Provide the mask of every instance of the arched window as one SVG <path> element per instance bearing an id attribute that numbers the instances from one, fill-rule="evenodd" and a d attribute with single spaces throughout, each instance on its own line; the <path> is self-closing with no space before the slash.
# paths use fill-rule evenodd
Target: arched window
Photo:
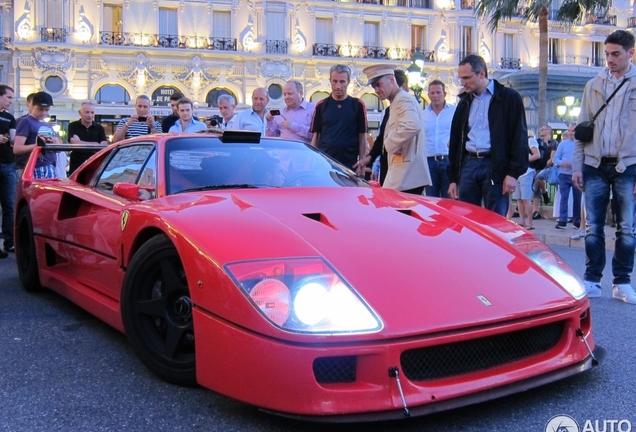
<path id="1" fill-rule="evenodd" d="M 226 94 L 232 96 L 238 102 L 237 96 L 230 91 L 224 88 L 214 88 L 207 94 L 206 101 L 209 107 L 218 108 L 218 104 L 217 101 L 219 96 Z"/>
<path id="2" fill-rule="evenodd" d="M 126 89 L 119 85 L 115 84 L 108 84 L 101 87 L 97 92 L 96 97 L 97 103 L 102 104 L 122 104 L 127 105 L 130 100 L 130 96 Z"/>
<path id="3" fill-rule="evenodd" d="M 364 93 L 360 99 L 365 103 L 367 112 L 381 112 L 384 110 L 384 106 L 381 101 L 376 94 L 370 93 Z"/>
<path id="4" fill-rule="evenodd" d="M 316 103 L 321 100 L 327 98 L 329 95 L 329 93 L 322 91 L 318 91 L 311 95 L 310 101 Z"/>

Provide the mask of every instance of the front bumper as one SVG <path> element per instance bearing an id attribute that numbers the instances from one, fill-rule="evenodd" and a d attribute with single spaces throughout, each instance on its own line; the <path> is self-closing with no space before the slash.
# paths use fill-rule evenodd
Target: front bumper
<path id="1" fill-rule="evenodd" d="M 294 343 L 261 335 L 233 325 L 199 309 L 195 309 L 194 318 L 196 341 L 197 380 L 202 386 L 276 414 L 313 421 L 342 422 L 404 418 L 406 404 L 411 416 L 423 415 L 492 399 L 538 386 L 576 374 L 592 368 L 596 362 L 577 331 L 581 327 L 590 346 L 594 348 L 589 313 L 589 303 L 585 302 L 576 308 L 530 320 L 519 320 L 493 327 L 468 329 L 462 332 L 444 333 L 413 338 L 340 343 Z M 387 371 L 396 367 L 401 370 L 401 354 L 408 350 L 454 343 L 556 322 L 565 322 L 562 336 L 556 345 L 545 352 L 498 366 L 455 376 L 423 381 L 410 380 L 400 373 L 400 385 Z M 313 366 L 317 358 L 356 356 L 356 374 L 354 382 L 331 384 L 319 383 L 315 376 Z M 604 356 L 604 349 L 593 348 L 595 357 L 600 361 Z M 339 337 L 327 338 L 339 341 Z"/>

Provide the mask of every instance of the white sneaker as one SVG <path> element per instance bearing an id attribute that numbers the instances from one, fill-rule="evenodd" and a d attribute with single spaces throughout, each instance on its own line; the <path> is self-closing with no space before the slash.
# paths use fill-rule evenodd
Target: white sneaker
<path id="1" fill-rule="evenodd" d="M 577 240 L 585 237 L 586 233 L 585 230 L 580 230 L 570 237 L 573 240 Z"/>
<path id="2" fill-rule="evenodd" d="M 636 304 L 636 293 L 630 284 L 614 284 L 612 294 L 613 298 L 623 301 L 630 304 Z"/>
<path id="3" fill-rule="evenodd" d="M 596 282 L 586 281 L 584 281 L 585 288 L 588 296 L 590 298 L 594 298 L 601 297 L 602 292 L 600 283 Z"/>

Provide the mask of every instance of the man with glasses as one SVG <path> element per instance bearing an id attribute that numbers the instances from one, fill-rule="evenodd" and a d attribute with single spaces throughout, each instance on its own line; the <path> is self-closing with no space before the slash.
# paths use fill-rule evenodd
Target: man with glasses
<path id="1" fill-rule="evenodd" d="M 351 73 L 350 68 L 344 65 L 335 65 L 330 70 L 330 83 L 332 91 L 330 96 L 318 102 L 312 120 L 310 130 L 313 134 L 311 145 L 318 148 L 348 167 L 353 169 L 358 160 L 362 160 L 366 153 L 366 133 L 367 129 L 366 110 L 364 102 L 359 99 L 347 95 L 347 88 L 350 82 Z M 355 169 L 358 176 L 363 176 L 365 167 L 360 163 Z"/>
<path id="2" fill-rule="evenodd" d="M 465 92 L 459 95 L 460 99 L 453 117 L 451 128 L 448 175 L 450 183 L 448 192 L 451 198 L 457 199 L 480 206 L 483 202 L 486 208 L 503 216 L 507 213 L 509 201 L 508 195 L 515 191 L 517 178 L 527 171 L 528 163 L 528 137 L 524 106 L 520 94 L 514 90 L 505 87 L 497 81 L 489 79 L 486 63 L 482 57 L 475 55 L 468 55 L 459 63 L 458 75 Z"/>

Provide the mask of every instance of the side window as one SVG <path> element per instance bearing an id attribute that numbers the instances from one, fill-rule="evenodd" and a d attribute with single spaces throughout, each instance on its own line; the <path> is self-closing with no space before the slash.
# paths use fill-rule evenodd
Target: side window
<path id="1" fill-rule="evenodd" d="M 135 145 L 119 148 L 113 156 L 107 163 L 97 181 L 95 188 L 110 193 L 116 183 L 123 182 L 136 183 L 145 164 L 149 168 L 154 171 L 156 164 L 151 165 L 145 163 L 150 157 L 154 158 L 154 144 L 143 144 L 141 145 Z"/>

